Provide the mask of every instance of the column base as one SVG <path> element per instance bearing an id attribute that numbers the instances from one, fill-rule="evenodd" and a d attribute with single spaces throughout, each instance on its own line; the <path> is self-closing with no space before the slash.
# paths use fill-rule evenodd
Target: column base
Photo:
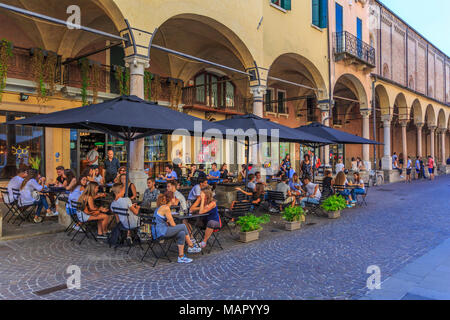
<path id="1" fill-rule="evenodd" d="M 147 183 L 148 175 L 142 170 L 132 170 L 134 171 L 130 171 L 129 176 L 131 182 L 135 185 L 137 191 L 140 195 L 144 195 L 143 194 L 147 188 Z"/>
<path id="2" fill-rule="evenodd" d="M 450 174 L 450 165 L 439 165 L 438 168 L 439 168 L 438 170 L 441 175 L 445 175 Z"/>
<path id="3" fill-rule="evenodd" d="M 372 170 L 372 162 L 370 161 L 363 160 L 364 166 L 366 169 L 366 171 L 368 171 Z"/>
<path id="4" fill-rule="evenodd" d="M 382 169 L 385 170 L 391 171 L 392 169 L 392 157 L 390 156 L 384 156 L 382 159 Z"/>
<path id="5" fill-rule="evenodd" d="M 401 176 L 398 170 L 384 170 L 384 177 L 385 183 L 393 183 L 405 181 L 406 178 L 405 177 L 406 173 L 402 172 L 403 178 L 401 178 Z"/>

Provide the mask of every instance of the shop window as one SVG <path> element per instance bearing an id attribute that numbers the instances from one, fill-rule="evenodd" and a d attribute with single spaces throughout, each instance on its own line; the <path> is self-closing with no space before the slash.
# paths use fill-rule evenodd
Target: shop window
<path id="1" fill-rule="evenodd" d="M 312 0 L 312 24 L 317 27 L 320 28 L 327 28 L 328 20 L 328 1 L 326 0 Z"/>
<path id="2" fill-rule="evenodd" d="M 0 127 L 0 179 L 10 179 L 15 176 L 19 168 L 33 168 L 38 169 L 41 175 L 45 175 L 45 164 L 44 129 L 38 127 L 9 125 L 1 124 Z M 27 117 L 33 116 L 33 114 L 25 114 L 13 112 L 0 112 L 0 122 L 12 121 Z"/>
<path id="3" fill-rule="evenodd" d="M 272 4 L 281 8 L 285 10 L 291 10 L 291 0 L 271 0 L 271 2 Z"/>
<path id="4" fill-rule="evenodd" d="M 287 114 L 286 101 L 286 91 L 281 90 L 277 90 L 277 103 L 278 113 L 285 114 Z"/>

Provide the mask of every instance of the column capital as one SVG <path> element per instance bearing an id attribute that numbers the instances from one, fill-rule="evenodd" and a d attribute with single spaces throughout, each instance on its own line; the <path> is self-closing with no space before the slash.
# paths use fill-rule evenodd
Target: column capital
<path id="1" fill-rule="evenodd" d="M 422 129 L 424 127 L 424 123 L 420 122 L 419 122 L 415 124 L 418 129 Z"/>
<path id="2" fill-rule="evenodd" d="M 409 120 L 400 120 L 399 122 L 402 127 L 407 127 L 407 126 L 409 122 Z"/>
<path id="3" fill-rule="evenodd" d="M 446 134 L 447 130 L 446 128 L 439 128 L 438 127 L 437 132 L 441 134 Z"/>
<path id="4" fill-rule="evenodd" d="M 267 88 L 265 85 L 259 85 L 255 86 L 251 86 L 250 88 L 250 92 L 254 97 L 255 98 L 262 98 L 266 92 Z"/>
<path id="5" fill-rule="evenodd" d="M 363 118 L 369 118 L 372 113 L 372 111 L 368 109 L 364 109 L 360 110 L 360 112 Z"/>
<path id="6" fill-rule="evenodd" d="M 136 55 L 131 55 L 133 56 L 125 57 L 124 59 L 127 67 L 132 67 L 137 68 L 143 65 L 144 69 L 149 67 L 150 65 L 150 60 L 149 58 Z"/>
<path id="7" fill-rule="evenodd" d="M 381 116 L 381 121 L 385 122 L 389 122 L 389 124 L 392 120 L 392 116 L 393 115 L 387 114 Z"/>
<path id="8" fill-rule="evenodd" d="M 431 131 L 435 131 L 437 127 L 436 125 L 428 125 L 428 129 Z"/>
<path id="9" fill-rule="evenodd" d="M 326 100 L 322 100 L 318 101 L 318 107 L 321 111 L 322 112 L 329 112 L 331 109 L 331 105 L 334 104 L 332 101 L 325 99 Z"/>

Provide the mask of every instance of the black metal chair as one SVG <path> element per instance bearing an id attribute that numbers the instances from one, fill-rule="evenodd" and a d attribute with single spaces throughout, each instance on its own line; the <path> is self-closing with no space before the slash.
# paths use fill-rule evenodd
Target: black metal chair
<path id="1" fill-rule="evenodd" d="M 126 240 L 128 237 L 128 232 L 130 232 L 133 243 L 137 243 L 143 251 L 140 238 L 138 234 L 139 224 L 135 227 L 131 227 L 130 220 L 130 214 L 128 213 L 128 209 L 113 207 L 111 209 L 113 214 L 118 215 L 120 221 L 120 217 L 126 217 L 127 227 L 124 223 L 120 223 L 116 226 L 120 231 L 120 235 L 119 240 L 114 248 L 115 251 L 121 244 L 126 243 L 128 247 L 127 255 L 133 246 L 133 245 Z"/>
<path id="2" fill-rule="evenodd" d="M 291 205 L 291 203 L 283 203 L 287 200 L 283 192 L 277 191 L 272 191 L 270 190 L 266 192 L 268 197 L 267 200 L 271 209 L 272 207 L 273 212 L 279 213 L 281 212 L 280 208 L 282 209 L 286 207 Z"/>
<path id="3" fill-rule="evenodd" d="M 359 206 L 363 206 L 367 207 L 367 203 L 366 200 L 369 190 L 370 186 L 369 183 L 366 183 L 364 184 L 365 188 L 365 193 L 363 194 L 356 194 L 356 200 Z"/>
<path id="4" fill-rule="evenodd" d="M 36 204 L 26 205 L 23 204 L 20 197 L 20 190 L 18 189 L 12 189 L 14 198 L 15 199 L 17 200 L 17 211 L 18 213 L 12 223 L 13 225 L 18 219 L 20 220 L 18 224 L 19 227 L 23 222 L 28 221 L 30 221 L 34 211 L 38 209 Z"/>
<path id="5" fill-rule="evenodd" d="M 232 209 L 223 208 L 219 208 L 219 215 L 221 216 L 223 223 L 224 227 L 227 227 L 230 232 L 231 235 L 233 235 L 232 231 L 229 225 L 229 222 L 234 219 L 238 219 L 239 217 L 247 215 L 251 210 L 252 205 L 250 202 L 246 201 L 237 201 L 239 202 L 235 202 Z"/>
<path id="6" fill-rule="evenodd" d="M 89 221 L 84 219 L 84 215 L 80 214 L 81 218 L 82 219 L 79 218 L 78 213 L 80 213 L 84 210 L 84 207 L 82 203 L 73 201 L 72 203 L 71 201 L 72 206 L 76 211 L 77 214 L 70 216 L 74 219 L 74 223 L 78 226 L 78 229 L 72 238 L 71 241 L 73 241 L 77 235 L 81 232 L 82 232 L 84 236 L 82 238 L 79 243 L 81 245 L 85 238 L 89 238 L 89 234 L 97 243 L 97 238 L 95 234 L 93 232 L 91 228 L 93 225 L 93 223 L 97 224 L 97 221 Z"/>
<path id="7" fill-rule="evenodd" d="M 153 216 L 141 216 L 141 224 L 150 224 L 152 232 L 150 233 L 148 238 L 146 241 L 148 246 L 143 255 L 141 259 L 142 263 L 150 250 L 151 251 L 155 259 L 153 266 L 154 268 L 159 260 L 160 259 L 167 259 L 169 263 L 172 261 L 168 255 L 170 248 L 174 242 L 176 238 L 164 238 L 166 237 L 155 238 L 153 229 L 155 228 L 156 224 L 154 220 Z M 158 255 L 156 251 L 158 247 L 162 253 L 161 255 Z"/>
<path id="8" fill-rule="evenodd" d="M 0 188 L 1 193 L 3 202 L 7 209 L 7 211 L 3 218 L 4 221 L 9 222 L 12 218 L 18 214 L 17 199 L 10 199 L 10 195 L 8 189 L 6 188 Z M 7 216 L 11 215 L 9 219 L 7 221 Z"/>

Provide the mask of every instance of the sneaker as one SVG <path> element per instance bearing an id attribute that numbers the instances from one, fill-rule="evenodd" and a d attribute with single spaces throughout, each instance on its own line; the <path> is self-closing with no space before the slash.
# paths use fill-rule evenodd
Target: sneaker
<path id="1" fill-rule="evenodd" d="M 130 245 L 130 247 L 133 243 L 133 241 L 131 237 L 127 237 L 126 242 L 127 240 L 128 245 Z"/>
<path id="2" fill-rule="evenodd" d="M 200 248 L 202 248 L 202 249 L 206 247 L 207 244 L 206 243 L 202 241 L 200 244 Z"/>
<path id="3" fill-rule="evenodd" d="M 198 244 L 197 240 L 194 238 L 193 240 L 192 238 L 190 239 L 191 241 L 194 245 Z"/>
<path id="4" fill-rule="evenodd" d="M 352 200 L 351 203 L 356 204 L 358 202 L 356 200 Z"/>
<path id="5" fill-rule="evenodd" d="M 403 179 L 405 177 L 401 175 L 400 178 Z"/>
<path id="6" fill-rule="evenodd" d="M 351 204 L 347 204 L 347 208 L 352 208 L 352 205 Z"/>
<path id="7" fill-rule="evenodd" d="M 202 249 L 196 244 L 192 247 L 189 247 L 188 249 L 188 253 L 200 253 Z"/>
<path id="8" fill-rule="evenodd" d="M 52 212 L 47 212 L 46 215 L 46 217 L 53 217 L 57 215 L 56 213 L 51 211 Z"/>
<path id="9" fill-rule="evenodd" d="M 101 235 L 97 234 L 96 237 L 98 239 L 105 239 L 106 241 L 107 237 L 106 235 Z"/>
<path id="10" fill-rule="evenodd" d="M 178 257 L 178 263 L 191 263 L 193 260 L 189 258 L 188 258 L 185 256 L 181 257 Z"/>
<path id="11" fill-rule="evenodd" d="M 33 219 L 34 223 L 41 223 L 43 219 L 42 217 L 34 217 Z"/>

